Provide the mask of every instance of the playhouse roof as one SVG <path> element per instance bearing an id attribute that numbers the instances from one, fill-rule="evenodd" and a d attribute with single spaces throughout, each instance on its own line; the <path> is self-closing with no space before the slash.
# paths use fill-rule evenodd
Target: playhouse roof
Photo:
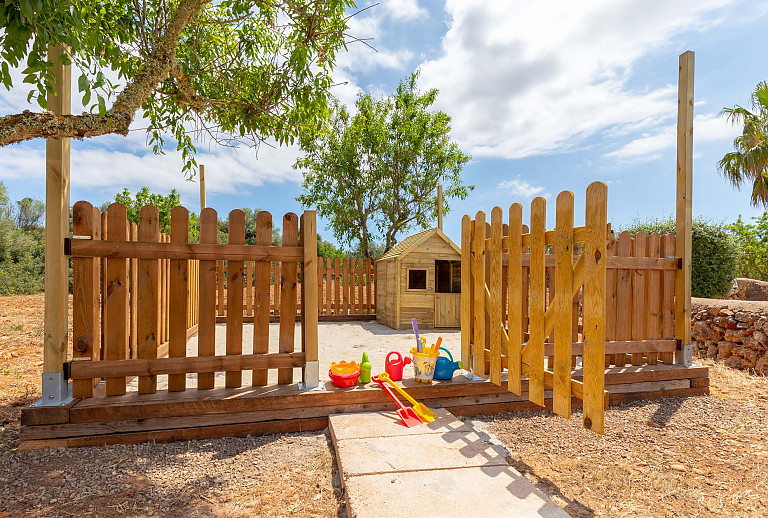
<path id="1" fill-rule="evenodd" d="M 386 260 L 396 258 L 403 258 L 416 249 L 423 243 L 431 237 L 436 235 L 445 241 L 451 248 L 455 250 L 457 254 L 461 255 L 461 249 L 445 234 L 439 228 L 431 228 L 407 237 L 402 241 L 396 244 L 395 246 L 382 256 L 381 260 Z"/>

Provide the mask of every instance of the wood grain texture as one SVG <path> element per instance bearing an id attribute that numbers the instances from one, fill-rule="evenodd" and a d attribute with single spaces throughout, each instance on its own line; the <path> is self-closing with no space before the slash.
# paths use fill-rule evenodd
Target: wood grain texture
<path id="1" fill-rule="evenodd" d="M 553 402 L 553 412 L 565 418 L 570 418 L 571 408 L 571 353 L 572 331 L 573 271 L 573 237 L 574 195 L 569 191 L 563 191 L 558 195 L 556 203 L 556 232 L 554 249 L 556 254 L 555 273 L 555 285 L 556 289 L 553 302 L 555 319 L 554 330 Z"/>
<path id="2" fill-rule="evenodd" d="M 138 358 L 144 359 L 157 358 L 159 342 L 159 323 L 160 311 L 159 298 L 160 288 L 159 259 L 139 259 L 138 266 L 138 296 L 139 300 L 137 330 L 139 335 L 138 350 Z M 139 242 L 157 242 L 160 238 L 158 209 L 152 206 L 146 206 L 141 209 L 138 236 Z M 157 387 L 156 376 L 148 375 L 139 377 L 138 382 L 138 393 L 154 393 Z"/>
<path id="3" fill-rule="evenodd" d="M 508 322 L 508 349 L 507 353 L 508 359 L 508 390 L 514 394 L 521 395 L 522 386 L 521 381 L 521 354 L 523 335 L 523 298 L 527 299 L 528 295 L 527 291 L 523 291 L 523 284 L 521 280 L 523 274 L 522 263 L 522 204 L 516 203 L 509 207 L 509 246 L 508 279 L 514 280 L 508 283 L 508 303 L 509 307 Z"/>
<path id="4" fill-rule="evenodd" d="M 622 269 L 617 272 L 617 311 L 616 340 L 632 340 L 633 304 L 632 277 L 632 270 L 628 269 Z M 632 238 L 629 232 L 625 231 L 620 233 L 617 248 L 618 255 L 622 257 L 630 257 L 632 249 Z M 618 354 L 615 358 L 615 365 L 620 366 L 627 364 L 627 357 L 623 354 Z"/>
<path id="5" fill-rule="evenodd" d="M 491 249 L 489 255 L 490 269 L 490 282 L 488 287 L 490 292 L 490 303 L 486 309 L 489 317 L 490 353 L 490 381 L 497 385 L 501 385 L 501 365 L 502 351 L 501 334 L 503 329 L 502 318 L 502 273 L 501 268 L 502 242 L 502 227 L 503 211 L 499 206 L 492 208 L 491 217 Z"/>
<path id="6" fill-rule="evenodd" d="M 255 281 L 254 324 L 253 349 L 254 354 L 263 354 L 269 351 L 269 335 L 271 276 L 271 265 L 269 261 L 257 261 L 254 269 Z M 257 216 L 256 243 L 263 245 L 271 242 L 273 225 L 272 216 L 269 212 L 261 211 Z M 268 378 L 268 369 L 257 369 L 253 371 L 252 382 L 253 386 L 263 386 L 267 384 Z"/>
<path id="7" fill-rule="evenodd" d="M 215 356 L 215 332 L 217 280 L 217 260 L 200 260 L 199 265 L 199 313 L 198 336 L 198 357 Z M 211 208 L 204 208 L 200 215 L 200 242 L 208 244 L 217 243 L 218 219 L 217 212 Z M 214 373 L 200 373 L 197 377 L 198 390 L 209 390 L 214 388 Z"/>
<path id="8" fill-rule="evenodd" d="M 281 289 L 281 296 L 279 342 L 279 352 L 284 353 L 294 352 L 295 317 L 296 313 L 296 302 L 297 266 L 296 262 L 282 262 L 280 279 Z M 287 213 L 283 219 L 283 235 L 282 240 L 283 246 L 294 247 L 298 245 L 298 216 L 293 213 Z M 284 368 L 278 370 L 278 384 L 288 384 L 293 383 L 293 370 Z"/>
<path id="9" fill-rule="evenodd" d="M 484 211 L 478 211 L 474 222 L 473 237 L 473 248 L 474 256 L 472 262 L 473 302 L 473 331 L 472 360 L 471 364 L 473 374 L 481 377 L 485 376 L 485 367 L 484 354 L 486 338 L 485 296 L 486 284 L 486 276 L 485 272 L 486 266 L 485 235 L 485 215 Z"/>
<path id="10" fill-rule="evenodd" d="M 531 202 L 530 262 L 529 327 L 529 339 L 523 352 L 523 363 L 528 364 L 529 390 L 529 401 L 544 406 L 544 364 L 545 319 L 546 279 L 545 261 L 546 249 L 545 241 L 546 223 L 546 202 L 544 198 L 538 197 Z"/>
<path id="11" fill-rule="evenodd" d="M 303 299 L 302 304 L 302 318 L 303 348 L 306 362 L 313 362 L 318 361 L 318 315 L 317 292 L 317 240 L 316 215 L 315 211 L 305 211 L 302 216 L 302 224 L 301 228 L 302 238 L 302 245 L 304 249 L 302 288 Z M 359 274 L 360 287 L 362 287 L 363 275 L 361 268 Z"/>
<path id="12" fill-rule="evenodd" d="M 174 259 L 169 262 L 169 352 L 169 357 L 186 357 L 186 341 L 188 298 L 188 259 Z M 171 242 L 184 244 L 188 242 L 189 235 L 189 211 L 180 205 L 171 210 Z M 186 377 L 182 374 L 168 375 L 168 391 L 182 391 L 186 389 Z"/>
<path id="13" fill-rule="evenodd" d="M 471 254 L 472 239 L 471 228 L 471 219 L 469 215 L 463 215 L 461 225 L 461 267 L 462 271 L 461 282 L 461 308 L 460 312 L 461 330 L 461 360 L 466 369 L 470 369 L 470 356 L 471 352 L 470 348 L 472 333 L 472 274 L 471 263 L 472 259 Z"/>
<path id="14" fill-rule="evenodd" d="M 94 258 L 76 258 L 72 260 L 73 280 L 73 358 L 89 358 L 93 361 L 97 361 L 98 350 L 97 343 L 99 332 L 99 291 L 98 260 Z M 96 220 L 92 204 L 81 201 L 74 205 L 72 214 L 73 224 L 73 233 L 77 235 L 88 236 L 94 239 L 96 235 L 95 226 L 100 224 L 100 220 Z M 73 380 L 72 390 L 74 398 L 89 397 L 93 395 L 94 379 Z"/>
<path id="15" fill-rule="evenodd" d="M 646 338 L 648 313 L 649 309 L 646 302 L 647 284 L 646 286 L 646 271 L 639 269 L 634 269 L 632 282 L 633 290 L 633 315 L 632 340 L 641 340 Z M 632 254 L 635 257 L 645 257 L 647 248 L 647 235 L 643 232 L 638 232 L 634 235 Z M 638 353 L 633 353 L 630 358 L 632 365 L 641 365 L 643 362 L 643 355 Z"/>
<path id="16" fill-rule="evenodd" d="M 229 259 L 227 265 L 227 314 L 226 337 L 226 355 L 242 355 L 243 285 L 243 276 L 244 262 L 236 261 Z M 234 245 L 242 245 L 245 241 L 245 217 L 242 210 L 234 210 L 229 213 L 228 224 L 228 243 Z M 242 373 L 239 369 L 225 372 L 225 387 L 240 387 L 242 383 Z"/>
<path id="17" fill-rule="evenodd" d="M 106 261 L 106 288 L 105 313 L 104 360 L 110 360 L 127 359 L 128 355 L 128 269 L 127 260 L 123 258 L 111 258 Z M 108 209 L 108 233 L 111 241 L 124 241 L 127 237 L 127 212 L 125 206 L 114 202 Z M 113 395 L 126 394 L 126 377 L 115 377 L 106 379 L 106 395 Z"/>

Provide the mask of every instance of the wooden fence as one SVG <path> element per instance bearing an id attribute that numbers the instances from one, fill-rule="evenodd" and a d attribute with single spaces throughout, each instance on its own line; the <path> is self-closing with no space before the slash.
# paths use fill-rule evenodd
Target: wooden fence
<path id="1" fill-rule="evenodd" d="M 283 246 L 271 246 L 272 215 L 262 211 L 257 218 L 257 245 L 245 245 L 245 215 L 237 209 L 229 214 L 228 245 L 216 245 L 218 217 L 213 208 L 201 211 L 200 244 L 188 243 L 188 211 L 182 207 L 172 209 L 170 236 L 160 235 L 157 208 L 149 206 L 142 208 L 139 226 L 128 224 L 125 206 L 112 204 L 104 216 L 87 202 L 78 202 L 73 208 L 73 237 L 65 243 L 66 253 L 73 257 L 73 358 L 65 370 L 73 380 L 74 397 L 92 397 L 98 378 L 106 378 L 104 395 L 125 394 L 127 378 L 138 376 L 139 393 L 154 393 L 157 389 L 156 375 L 168 374 L 168 391 L 186 390 L 186 373 L 197 373 L 197 389 L 213 389 L 215 372 L 226 372 L 226 387 L 241 387 L 243 370 L 253 370 L 253 385 L 266 385 L 268 369 L 278 368 L 278 384 L 293 384 L 293 367 L 304 367 L 305 376 L 316 377 L 317 359 L 317 273 L 315 212 L 306 211 L 300 219 L 293 213 L 283 218 Z M 226 326 L 226 355 L 216 356 L 215 344 L 217 277 L 223 278 L 216 262 L 227 261 L 227 307 L 231 309 Z M 270 276 L 273 263 L 280 264 L 280 332 L 278 353 L 269 353 Z M 294 351 L 294 332 L 297 307 L 296 282 L 299 268 L 308 285 L 302 297 L 302 352 Z M 243 306 L 253 307 L 254 333 L 252 354 L 242 354 Z M 199 334 L 197 357 L 186 357 L 186 338 L 196 330 Z M 244 287 L 248 263 L 255 279 L 249 294 Z M 301 230 L 303 247 L 298 245 Z"/>
<path id="2" fill-rule="evenodd" d="M 329 316 L 333 315 L 342 318 L 354 315 L 375 315 L 376 311 L 375 301 L 376 285 L 375 273 L 371 259 L 350 257 L 340 258 L 320 258 L 318 260 L 318 307 L 319 315 Z M 281 277 L 280 273 L 282 266 L 280 262 L 272 262 L 269 267 L 270 301 L 270 314 L 275 317 L 281 314 Z M 218 260 L 217 265 L 217 315 L 223 317 L 227 315 L 227 260 Z M 247 303 L 244 308 L 246 317 L 252 317 L 254 309 L 252 295 L 256 281 L 254 261 L 247 261 L 245 269 L 245 299 Z M 296 280 L 296 297 L 299 310 L 303 286 L 300 275 Z"/>

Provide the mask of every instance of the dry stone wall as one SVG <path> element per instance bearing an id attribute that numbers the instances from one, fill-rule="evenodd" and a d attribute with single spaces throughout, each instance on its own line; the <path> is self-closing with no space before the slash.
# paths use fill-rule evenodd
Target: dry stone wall
<path id="1" fill-rule="evenodd" d="M 768 302 L 692 298 L 692 342 L 694 354 L 716 359 L 731 367 L 742 369 L 752 370 L 758 373 L 768 375 Z"/>

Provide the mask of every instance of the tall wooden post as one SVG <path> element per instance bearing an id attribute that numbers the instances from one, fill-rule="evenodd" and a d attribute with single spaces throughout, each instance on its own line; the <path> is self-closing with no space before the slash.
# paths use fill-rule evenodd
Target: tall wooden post
<path id="1" fill-rule="evenodd" d="M 206 208 L 206 199 L 205 176 L 205 166 L 201 164 L 199 167 L 199 172 L 200 194 L 200 199 L 201 211 Z"/>
<path id="2" fill-rule="evenodd" d="M 58 139 L 48 139 L 46 143 L 46 202 L 45 225 L 45 296 L 44 331 L 44 355 L 42 385 L 42 404 L 58 404 L 67 399 L 67 383 L 63 375 L 63 363 L 66 359 L 68 339 L 67 333 L 68 313 L 68 261 L 64 253 L 64 238 L 68 236 L 69 228 L 70 161 L 70 138 Z M 48 58 L 54 65 L 54 92 L 47 95 L 48 110 L 62 115 L 71 113 L 71 67 L 62 62 L 62 54 L 67 51 L 61 46 L 48 48 Z"/>
<path id="3" fill-rule="evenodd" d="M 688 366 L 692 363 L 691 340 L 691 295 L 692 241 L 692 183 L 694 80 L 694 52 L 688 51 L 679 56 L 678 112 L 677 133 L 677 177 L 676 214 L 676 257 L 682 260 L 682 269 L 677 271 L 675 282 L 675 336 L 679 344 L 674 363 Z"/>
<path id="4" fill-rule="evenodd" d="M 441 185 L 438 185 L 437 198 L 437 225 L 439 230 L 443 231 L 443 190 Z"/>

